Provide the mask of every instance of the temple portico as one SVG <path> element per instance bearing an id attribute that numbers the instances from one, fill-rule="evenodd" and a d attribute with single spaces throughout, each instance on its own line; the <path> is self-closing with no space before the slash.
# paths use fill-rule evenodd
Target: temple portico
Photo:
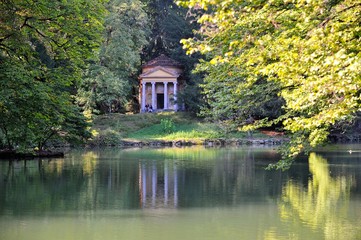
<path id="1" fill-rule="evenodd" d="M 147 111 L 146 106 L 150 107 L 151 106 L 153 110 L 171 110 L 178 111 L 178 106 L 176 101 L 177 99 L 177 95 L 179 88 L 179 77 L 182 71 L 181 66 L 179 63 L 163 55 L 149 62 L 143 66 L 143 72 L 140 76 L 140 107 L 141 112 Z"/>
<path id="2" fill-rule="evenodd" d="M 144 110 L 146 105 L 151 106 L 155 110 L 177 110 L 177 104 L 173 104 L 176 100 L 177 88 L 177 82 L 173 81 L 156 82 L 154 81 L 142 81 L 142 96 L 146 96 L 141 98 L 141 109 Z"/>

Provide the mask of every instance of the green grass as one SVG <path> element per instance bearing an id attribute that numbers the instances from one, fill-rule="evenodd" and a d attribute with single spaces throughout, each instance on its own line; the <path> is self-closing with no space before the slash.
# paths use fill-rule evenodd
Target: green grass
<path id="1" fill-rule="evenodd" d="M 250 136 L 245 132 L 239 132 L 225 133 L 220 126 L 214 123 L 209 123 L 205 122 L 201 119 L 194 117 L 187 113 L 181 112 L 163 112 L 159 113 L 152 113 L 128 115 L 122 114 L 115 114 L 101 115 L 94 118 L 92 130 L 94 136 L 93 139 L 96 145 L 107 145 L 118 142 L 122 140 L 136 141 L 137 140 L 145 141 L 160 140 L 171 141 L 175 140 L 196 141 L 201 141 L 205 139 L 226 138 L 246 138 Z M 172 133 L 164 129 L 164 124 L 161 123 L 163 118 L 172 122 Z M 254 132 L 253 137 L 264 137 L 266 136 L 258 132 Z"/>
<path id="2" fill-rule="evenodd" d="M 120 133 L 124 137 L 141 129 L 149 127 L 160 123 L 162 119 L 166 119 L 170 118 L 177 123 L 189 123 L 193 121 L 197 121 L 188 114 L 184 113 L 162 112 L 163 113 L 141 114 L 131 114 L 133 115 L 119 114 L 118 113 L 96 116 L 94 120 L 92 129 L 100 133 L 107 130 L 112 130 Z"/>
<path id="3" fill-rule="evenodd" d="M 139 130 L 133 133 L 128 135 L 128 138 L 135 139 L 141 139 L 145 140 L 149 139 L 160 140 L 185 140 L 200 139 L 219 138 L 225 136 L 221 133 L 221 129 L 213 124 L 204 123 L 198 122 L 193 122 L 195 123 L 183 124 L 175 123 L 175 130 L 171 133 L 167 133 L 163 131 L 161 124 L 156 124 Z"/>

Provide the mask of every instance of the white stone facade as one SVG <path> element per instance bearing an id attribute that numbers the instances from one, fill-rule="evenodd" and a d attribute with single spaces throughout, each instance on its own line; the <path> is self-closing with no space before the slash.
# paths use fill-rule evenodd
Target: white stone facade
<path id="1" fill-rule="evenodd" d="M 140 111 L 143 112 L 149 111 L 151 105 L 153 111 L 167 110 L 171 110 L 178 111 L 178 106 L 176 102 L 177 98 L 177 93 L 179 89 L 179 76 L 181 75 L 182 69 L 177 66 L 156 66 L 155 62 L 155 66 L 151 66 L 147 65 L 143 66 L 143 72 L 140 76 L 140 89 L 139 93 L 140 105 Z M 164 61 L 159 64 L 164 64 L 173 61 L 163 55 L 161 55 L 161 59 Z"/>

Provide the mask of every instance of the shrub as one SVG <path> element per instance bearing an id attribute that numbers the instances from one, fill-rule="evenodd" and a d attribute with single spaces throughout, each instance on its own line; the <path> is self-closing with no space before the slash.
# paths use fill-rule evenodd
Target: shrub
<path id="1" fill-rule="evenodd" d="M 161 119 L 161 123 L 160 121 L 161 127 L 163 132 L 169 134 L 169 133 L 173 133 L 175 130 L 175 124 L 172 119 Z"/>
<path id="2" fill-rule="evenodd" d="M 121 135 L 117 132 L 113 130 L 109 129 L 106 129 L 106 130 L 102 132 L 96 136 L 94 138 L 91 142 L 91 145 L 98 146 L 114 146 L 119 145 L 119 144 L 121 141 Z"/>

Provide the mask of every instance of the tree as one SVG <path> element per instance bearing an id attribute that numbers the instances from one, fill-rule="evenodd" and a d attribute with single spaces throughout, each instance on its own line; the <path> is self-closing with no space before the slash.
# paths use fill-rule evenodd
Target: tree
<path id="1" fill-rule="evenodd" d="M 204 62 L 202 66 L 198 66 L 198 71 L 203 71 L 207 73 L 204 78 L 204 83 L 201 85 L 203 93 L 206 97 L 208 103 L 201 110 L 200 114 L 214 121 L 218 121 L 231 131 L 251 123 L 255 120 L 268 119 L 277 119 L 282 113 L 282 106 L 285 104 L 283 98 L 278 96 L 280 88 L 280 84 L 273 82 L 267 81 L 264 77 L 260 77 L 247 87 L 240 88 L 241 84 L 247 84 L 243 71 L 237 66 L 232 66 L 225 64 L 215 64 Z M 252 91 L 248 90 L 252 87 Z"/>
<path id="2" fill-rule="evenodd" d="M 90 64 L 90 68 L 78 96 L 79 103 L 87 109 L 100 111 L 102 113 L 106 113 L 124 111 L 126 103 L 130 102 L 132 95 L 132 88 L 137 88 L 137 75 L 141 62 L 140 56 L 143 48 L 147 42 L 147 37 L 149 33 L 148 17 L 143 9 L 143 5 L 140 1 L 128 0 L 114 0 L 109 2 L 107 7 L 109 11 L 104 24 L 105 29 L 104 34 L 104 40 L 98 55 L 98 60 Z"/>
<path id="3" fill-rule="evenodd" d="M 35 1 L 5 0 L 0 2 L 0 66 L 0 135 L 5 146 L 10 149 L 25 149 L 29 147 L 38 146 L 41 151 L 48 139 L 54 136 L 87 136 L 85 119 L 74 103 L 73 95 L 82 76 L 86 61 L 93 57 L 93 50 L 99 46 L 102 27 L 102 19 L 105 12 L 103 1 L 94 0 L 88 1 L 82 1 L 78 0 L 70 2 L 62 1 L 49 1 L 41 0 Z"/>
<path id="4" fill-rule="evenodd" d="M 235 102 L 240 94 L 246 92 L 255 93 L 256 82 L 261 78 L 278 87 L 277 94 L 285 100 L 284 113 L 275 120 L 261 119 L 252 124 L 249 128 L 281 122 L 285 130 L 290 131 L 293 135 L 290 145 L 284 153 L 284 160 L 278 163 L 277 167 L 284 168 L 289 166 L 293 158 L 301 152 L 306 151 L 326 141 L 330 128 L 340 121 L 351 121 L 360 109 L 360 70 L 361 65 L 360 44 L 360 23 L 361 2 L 352 0 L 307 1 L 299 0 L 294 1 L 282 0 L 270 1 L 266 0 L 248 1 L 188 0 L 177 3 L 188 7 L 199 13 L 198 21 L 201 25 L 198 31 L 199 38 L 186 39 L 182 41 L 189 54 L 198 51 L 209 56 L 209 61 L 201 63 L 200 67 L 207 71 L 212 82 L 217 82 L 218 77 L 223 80 L 219 82 L 219 90 L 212 94 L 221 94 L 224 88 L 232 86 L 232 94 L 217 98 L 219 104 L 224 103 L 230 99 Z M 219 68 L 237 70 L 230 72 L 218 70 Z M 271 92 L 268 86 L 264 92 L 267 96 Z M 229 73 L 233 77 L 226 77 Z"/>

